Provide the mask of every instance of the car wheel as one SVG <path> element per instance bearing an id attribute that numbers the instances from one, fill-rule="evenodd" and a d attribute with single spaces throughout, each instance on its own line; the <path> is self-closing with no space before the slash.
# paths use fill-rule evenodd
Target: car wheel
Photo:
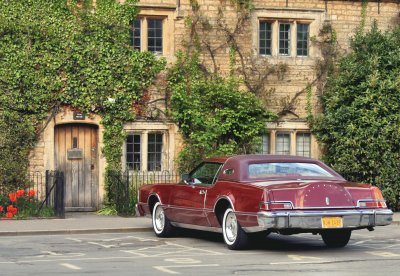
<path id="1" fill-rule="evenodd" d="M 162 207 L 160 202 L 158 202 L 154 205 L 153 209 L 152 218 L 153 229 L 157 237 L 167 237 L 172 235 L 174 229 L 169 220 L 165 214 L 164 210 Z"/>
<path id="2" fill-rule="evenodd" d="M 350 239 L 351 235 L 351 230 L 328 230 L 321 233 L 322 238 L 324 242 L 327 247 L 336 248 L 343 247 L 347 245 Z"/>
<path id="3" fill-rule="evenodd" d="M 232 208 L 228 208 L 224 213 L 223 222 L 222 228 L 224 241 L 227 245 L 229 249 L 233 250 L 237 250 L 242 249 L 246 247 L 248 243 L 248 237 L 240 225 Z"/>

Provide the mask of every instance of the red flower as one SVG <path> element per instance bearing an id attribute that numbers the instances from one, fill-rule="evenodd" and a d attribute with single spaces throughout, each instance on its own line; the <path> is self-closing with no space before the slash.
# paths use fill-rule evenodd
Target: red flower
<path id="1" fill-rule="evenodd" d="M 17 198 L 17 197 L 16 193 L 10 193 L 9 196 L 10 201 L 12 202 L 16 202 Z"/>
<path id="2" fill-rule="evenodd" d="M 13 214 L 14 216 L 17 212 L 19 210 L 11 205 L 10 204 L 7 208 L 7 212 Z"/>
<path id="3" fill-rule="evenodd" d="M 7 212 L 6 214 L 6 218 L 9 219 L 10 219 L 14 216 L 13 215 L 11 212 Z"/>
<path id="4" fill-rule="evenodd" d="M 16 195 L 17 197 L 21 197 L 22 196 L 26 193 L 25 192 L 22 188 L 21 190 L 17 190 Z"/>
<path id="5" fill-rule="evenodd" d="M 2 207 L 0 204 L 0 213 L 4 211 L 3 205 Z"/>
<path id="6" fill-rule="evenodd" d="M 35 195 L 35 191 L 33 190 L 29 190 L 28 193 L 29 198 L 30 197 L 34 197 Z"/>

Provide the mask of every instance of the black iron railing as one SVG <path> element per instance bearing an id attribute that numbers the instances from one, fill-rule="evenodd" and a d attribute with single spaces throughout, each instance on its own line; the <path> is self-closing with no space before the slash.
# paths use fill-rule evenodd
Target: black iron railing
<path id="1" fill-rule="evenodd" d="M 44 175 L 40 172 L 29 172 L 27 176 L 24 180 L 19 183 L 18 189 L 23 189 L 28 191 L 33 190 L 34 192 L 34 197 L 39 203 L 38 209 L 36 213 L 39 213 L 43 208 L 45 206 L 54 208 L 55 215 L 61 218 L 65 218 L 65 212 L 64 193 L 65 187 L 64 180 L 64 176 L 63 172 L 57 171 L 46 171 Z M 10 193 L 16 192 L 16 188 L 3 186 L 0 185 L 0 195 L 6 196 Z"/>
<path id="2" fill-rule="evenodd" d="M 107 175 L 109 186 L 109 201 L 115 204 L 118 214 L 123 215 L 130 215 L 134 214 L 134 206 L 137 200 L 137 193 L 140 186 L 147 184 L 154 184 L 158 183 L 162 184 L 179 182 L 180 176 L 174 172 L 166 171 L 154 172 L 132 171 L 121 172 L 117 171 L 109 171 Z"/>

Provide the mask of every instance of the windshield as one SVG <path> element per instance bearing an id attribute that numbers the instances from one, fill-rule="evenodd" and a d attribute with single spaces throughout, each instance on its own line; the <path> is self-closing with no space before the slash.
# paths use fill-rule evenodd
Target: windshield
<path id="1" fill-rule="evenodd" d="M 325 177 L 334 178 L 334 176 L 323 168 L 316 164 L 312 163 L 261 163 L 257 164 L 249 164 L 249 178 L 272 178 L 303 177 Z"/>

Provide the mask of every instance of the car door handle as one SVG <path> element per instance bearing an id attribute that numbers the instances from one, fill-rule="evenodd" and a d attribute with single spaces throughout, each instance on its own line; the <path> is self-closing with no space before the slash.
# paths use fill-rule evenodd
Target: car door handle
<path id="1" fill-rule="evenodd" d="M 205 195 L 207 191 L 205 190 L 200 190 L 199 193 L 201 195 Z"/>

